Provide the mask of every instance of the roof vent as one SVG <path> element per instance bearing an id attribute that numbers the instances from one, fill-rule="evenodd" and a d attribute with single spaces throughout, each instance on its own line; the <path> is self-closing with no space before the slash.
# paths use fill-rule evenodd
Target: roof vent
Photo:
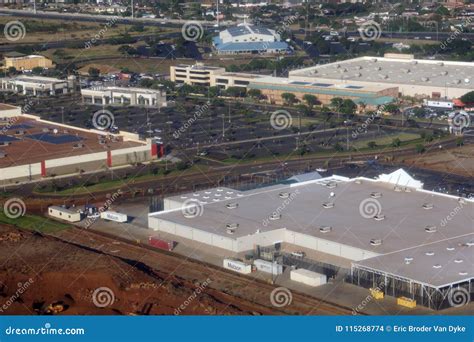
<path id="1" fill-rule="evenodd" d="M 382 239 L 371 239 L 370 242 L 371 245 L 374 246 L 378 246 L 382 244 Z"/>
<path id="2" fill-rule="evenodd" d="M 433 233 L 437 231 L 437 230 L 436 226 L 432 225 L 427 226 L 425 227 L 425 231 L 429 233 Z"/>
<path id="3" fill-rule="evenodd" d="M 231 209 L 235 209 L 240 205 L 237 203 L 228 203 L 227 205 L 226 203 L 226 208 Z"/>
<path id="4" fill-rule="evenodd" d="M 407 193 L 411 193 L 412 192 L 411 188 L 406 187 L 405 189 L 404 187 L 404 191 Z"/>
<path id="5" fill-rule="evenodd" d="M 337 69 L 341 68 L 341 66 L 342 65 L 338 64 L 336 66 Z"/>
<path id="6" fill-rule="evenodd" d="M 269 218 L 271 220 L 277 220 L 281 219 L 281 214 L 276 213 L 272 213 Z"/>
<path id="7" fill-rule="evenodd" d="M 382 69 L 380 66 L 375 68 L 377 71 L 381 71 Z"/>
<path id="8" fill-rule="evenodd" d="M 374 216 L 374 220 L 379 221 L 381 221 L 385 219 L 385 215 L 383 214 L 378 214 Z"/>
<path id="9" fill-rule="evenodd" d="M 217 193 L 213 196 L 217 197 L 221 197 L 223 195 L 219 193 Z"/>
<path id="10" fill-rule="evenodd" d="M 280 194 L 279 192 L 279 197 L 285 199 L 290 197 L 290 194 L 287 192 L 281 192 Z"/>
<path id="11" fill-rule="evenodd" d="M 417 65 L 418 63 L 418 61 L 414 60 L 416 61 L 412 61 L 413 66 L 414 65 Z"/>
<path id="12" fill-rule="evenodd" d="M 326 187 L 330 189 L 336 188 L 337 187 L 337 183 L 333 182 L 330 182 L 326 184 Z"/>
<path id="13" fill-rule="evenodd" d="M 424 203 L 422 207 L 427 210 L 433 209 L 434 205 L 431 203 Z"/>
<path id="14" fill-rule="evenodd" d="M 458 275 L 465 276 L 468 274 L 468 273 L 464 271 L 462 271 L 458 273 L 460 274 Z"/>
<path id="15" fill-rule="evenodd" d="M 357 73 L 356 76 L 357 77 L 362 77 L 362 74 L 361 73 Z"/>
<path id="16" fill-rule="evenodd" d="M 431 79 L 428 77 L 423 77 L 420 79 L 424 82 L 427 82 Z"/>
<path id="17" fill-rule="evenodd" d="M 465 244 L 466 247 L 470 247 L 474 246 L 474 241 L 470 241 L 466 243 Z"/>
<path id="18" fill-rule="evenodd" d="M 203 196 L 203 199 L 209 199 L 209 196 Z"/>
<path id="19" fill-rule="evenodd" d="M 371 196 L 369 197 L 376 198 L 374 199 L 382 197 L 382 193 L 378 192 L 373 192 L 369 195 Z"/>
<path id="20" fill-rule="evenodd" d="M 205 191 L 205 194 L 211 194 L 211 191 Z"/>
<path id="21" fill-rule="evenodd" d="M 403 189 L 401 187 L 397 186 L 395 186 L 394 189 L 395 192 L 402 192 Z"/>
<path id="22" fill-rule="evenodd" d="M 357 65 L 356 68 L 357 70 L 361 70 L 362 68 L 362 66 L 361 65 Z"/>
<path id="23" fill-rule="evenodd" d="M 455 250 L 455 248 L 453 247 L 447 247 L 446 250 L 451 251 Z"/>
<path id="24" fill-rule="evenodd" d="M 452 82 L 455 84 L 460 84 L 461 82 L 461 80 L 457 79 Z"/>
<path id="25" fill-rule="evenodd" d="M 226 225 L 226 232 L 229 234 L 234 234 L 236 230 L 239 226 L 239 224 L 237 223 L 229 223 L 227 224 Z"/>
<path id="26" fill-rule="evenodd" d="M 193 196 L 198 197 L 201 195 L 198 193 L 193 193 Z"/>
<path id="27" fill-rule="evenodd" d="M 411 264 L 412 260 L 413 262 L 413 257 L 405 257 L 404 262 L 405 260 L 405 264 Z"/>
<path id="28" fill-rule="evenodd" d="M 377 58 L 372 58 L 372 60 L 371 58 L 372 62 L 376 63 L 377 62 Z"/>
<path id="29" fill-rule="evenodd" d="M 463 259 L 455 259 L 454 262 L 459 264 L 460 263 L 464 262 L 463 261 Z"/>
<path id="30" fill-rule="evenodd" d="M 322 233 L 327 233 L 332 231 L 332 227 L 330 226 L 323 226 L 319 228 L 319 231 Z"/>
<path id="31" fill-rule="evenodd" d="M 186 199 L 187 197 L 188 196 L 183 196 L 185 195 L 181 196 L 181 199 Z"/>
<path id="32" fill-rule="evenodd" d="M 219 188 L 218 187 L 217 192 L 222 192 L 224 190 Z"/>
<path id="33" fill-rule="evenodd" d="M 446 71 L 444 71 L 440 73 L 442 74 L 440 75 L 444 76 L 448 75 L 448 72 Z"/>
<path id="34" fill-rule="evenodd" d="M 327 209 L 332 208 L 335 206 L 333 202 L 326 202 L 322 204 L 323 208 Z"/>
<path id="35" fill-rule="evenodd" d="M 356 182 L 354 183 L 358 184 L 362 184 L 362 180 L 358 179 L 354 181 Z"/>
<path id="36" fill-rule="evenodd" d="M 435 253 L 433 251 L 429 251 L 424 254 L 428 256 L 433 256 Z"/>
<path id="37" fill-rule="evenodd" d="M 231 191 L 228 191 L 225 193 L 229 194 L 233 194 L 235 192 Z"/>
<path id="38" fill-rule="evenodd" d="M 218 198 L 214 198 L 213 201 L 215 202 L 219 202 L 220 200 Z"/>
<path id="39" fill-rule="evenodd" d="M 439 264 L 435 264 L 434 266 L 433 264 L 433 268 L 438 269 L 443 267 Z"/>
<path id="40" fill-rule="evenodd" d="M 238 192 L 237 197 L 243 197 L 244 195 L 240 193 L 239 194 Z"/>

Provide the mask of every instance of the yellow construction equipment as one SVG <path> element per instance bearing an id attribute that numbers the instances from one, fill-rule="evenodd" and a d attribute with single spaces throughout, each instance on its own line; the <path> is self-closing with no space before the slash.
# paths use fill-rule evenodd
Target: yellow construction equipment
<path id="1" fill-rule="evenodd" d="M 416 306 L 416 300 L 405 297 L 401 297 L 397 298 L 397 304 L 401 306 L 402 306 L 409 308 L 415 308 Z"/>
<path id="2" fill-rule="evenodd" d="M 370 293 L 373 298 L 379 300 L 384 298 L 384 293 L 378 289 L 370 288 Z"/>

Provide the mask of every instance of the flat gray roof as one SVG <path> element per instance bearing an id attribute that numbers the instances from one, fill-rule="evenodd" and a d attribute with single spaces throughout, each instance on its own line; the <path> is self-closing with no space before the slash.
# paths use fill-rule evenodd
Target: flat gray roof
<path id="1" fill-rule="evenodd" d="M 422 86 L 429 86 L 459 88 L 474 89 L 474 63 L 445 61 L 404 59 L 373 57 L 362 57 L 353 59 L 291 71 L 289 75 L 290 80 L 292 76 L 305 77 L 310 77 L 316 79 L 330 79 L 341 82 L 346 81 L 372 82 L 390 84 L 410 84 Z"/>
<path id="2" fill-rule="evenodd" d="M 463 280 L 467 280 L 473 278 L 474 252 L 474 233 L 465 236 L 432 243 L 381 256 L 376 257 L 353 263 L 353 264 L 364 267 L 381 271 L 392 275 L 409 279 L 415 279 L 422 283 L 433 285 L 437 287 L 442 287 Z"/>
<path id="3" fill-rule="evenodd" d="M 446 250 L 446 246 L 454 246 L 474 240 L 474 202 L 470 200 L 461 200 L 457 197 L 413 188 L 405 188 L 391 183 L 363 178 L 350 179 L 335 176 L 317 180 L 287 185 L 281 185 L 241 192 L 225 189 L 219 191 L 212 189 L 203 194 L 210 198 L 204 200 L 201 192 L 196 195 L 190 194 L 169 198 L 184 201 L 188 198 L 199 198 L 203 206 L 202 215 L 186 219 L 180 209 L 149 214 L 153 217 L 234 239 L 249 235 L 283 228 L 304 234 L 373 252 L 382 256 L 365 260 L 357 263 L 364 266 L 394 273 L 400 276 L 425 282 L 435 285 L 448 283 L 455 279 L 472 278 L 472 256 L 463 256 L 464 263 L 456 264 L 456 268 L 451 267 L 457 254 Z M 373 218 L 367 218 L 362 215 L 360 209 L 363 201 L 378 202 L 385 219 L 378 221 Z M 226 225 L 230 223 L 239 223 L 238 227 L 233 235 L 226 234 Z M 225 199 L 224 195 L 218 196 L 219 200 L 214 202 L 215 194 L 228 192 L 234 191 L 231 198 Z M 404 258 L 411 256 L 415 258 L 411 265 L 403 265 Z M 281 213 L 281 218 L 277 220 L 268 220 L 273 212 Z M 319 231 L 321 226 L 331 226 L 332 230 L 326 233 Z M 324 202 L 334 202 L 334 208 L 322 208 Z M 371 242 L 374 238 L 382 240 L 382 245 L 374 246 Z M 233 209 L 226 208 L 227 203 L 238 203 L 238 207 Z M 433 250 L 434 257 L 423 256 L 419 254 Z M 438 264 L 442 265 L 441 270 L 452 269 L 446 274 L 433 266 Z M 287 192 L 291 198 L 283 199 L 279 194 Z M 380 193 L 380 198 L 372 198 L 371 193 Z M 459 275 L 466 270 L 467 276 Z M 464 254 L 470 249 L 464 249 Z"/>

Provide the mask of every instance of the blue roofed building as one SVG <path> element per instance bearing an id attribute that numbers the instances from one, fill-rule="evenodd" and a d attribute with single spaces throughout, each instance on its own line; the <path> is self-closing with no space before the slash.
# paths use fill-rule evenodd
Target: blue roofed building
<path id="1" fill-rule="evenodd" d="M 213 38 L 213 44 L 218 54 L 246 54 L 269 53 L 285 53 L 289 51 L 289 47 L 287 43 L 281 41 L 280 34 L 273 30 L 264 27 L 243 23 L 220 32 L 219 35 Z"/>

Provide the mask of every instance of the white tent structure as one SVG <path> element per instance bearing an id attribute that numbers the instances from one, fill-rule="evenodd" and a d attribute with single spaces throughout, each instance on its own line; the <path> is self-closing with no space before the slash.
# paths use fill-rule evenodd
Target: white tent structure
<path id="1" fill-rule="evenodd" d="M 381 174 L 377 179 L 382 182 L 387 183 L 393 184 L 397 186 L 409 187 L 417 189 L 423 189 L 423 183 L 417 180 L 412 177 L 403 169 L 399 169 L 389 174 Z"/>

